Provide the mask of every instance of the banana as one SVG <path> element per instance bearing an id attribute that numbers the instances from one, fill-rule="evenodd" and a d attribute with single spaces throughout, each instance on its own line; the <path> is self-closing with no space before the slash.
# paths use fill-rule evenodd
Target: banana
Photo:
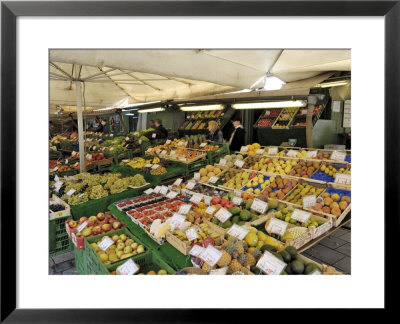
<path id="1" fill-rule="evenodd" d="M 171 225 L 169 224 L 165 224 L 167 225 L 162 226 L 159 230 L 157 234 L 157 238 L 160 238 L 165 235 L 167 231 L 171 229 Z"/>

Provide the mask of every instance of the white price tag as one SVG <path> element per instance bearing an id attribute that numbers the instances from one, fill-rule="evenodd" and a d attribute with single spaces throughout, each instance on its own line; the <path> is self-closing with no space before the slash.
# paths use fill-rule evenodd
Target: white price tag
<path id="1" fill-rule="evenodd" d="M 287 156 L 292 157 L 296 157 L 299 152 L 300 151 L 294 150 L 290 150 L 287 152 Z"/>
<path id="2" fill-rule="evenodd" d="M 188 239 L 188 241 L 191 241 L 197 239 L 198 237 L 197 231 L 193 228 L 186 230 L 185 233 Z"/>
<path id="3" fill-rule="evenodd" d="M 174 191 L 170 191 L 166 196 L 166 197 L 171 199 L 175 198 L 178 194 L 178 192 Z"/>
<path id="4" fill-rule="evenodd" d="M 161 186 L 157 186 L 154 188 L 154 192 L 156 193 L 159 193 L 161 189 Z"/>
<path id="5" fill-rule="evenodd" d="M 114 244 L 114 241 L 112 240 L 107 236 L 105 236 L 99 244 L 98 242 L 98 246 L 102 251 L 106 251 L 110 246 Z"/>
<path id="6" fill-rule="evenodd" d="M 156 138 L 156 133 L 153 133 L 152 136 L 152 138 Z"/>
<path id="7" fill-rule="evenodd" d="M 70 196 L 77 190 L 73 189 L 70 189 L 67 193 L 68 196 Z"/>
<path id="8" fill-rule="evenodd" d="M 234 196 L 236 197 L 233 197 L 232 202 L 236 205 L 240 205 L 242 201 L 242 198 L 238 197 Z"/>
<path id="9" fill-rule="evenodd" d="M 291 218 L 296 220 L 302 223 L 305 222 L 310 218 L 311 214 L 310 212 L 302 211 L 304 210 L 295 209 L 292 215 L 291 214 Z"/>
<path id="10" fill-rule="evenodd" d="M 314 271 L 309 274 L 310 275 L 322 275 L 321 271 L 319 269 L 315 269 Z"/>
<path id="11" fill-rule="evenodd" d="M 63 182 L 57 182 L 54 186 L 56 192 L 58 192 L 62 186 Z"/>
<path id="12" fill-rule="evenodd" d="M 208 144 L 206 143 L 201 143 L 200 146 L 201 148 L 206 146 Z"/>
<path id="13" fill-rule="evenodd" d="M 152 164 L 147 164 L 143 167 L 150 168 L 152 167 Z"/>
<path id="14" fill-rule="evenodd" d="M 211 201 L 212 197 L 208 196 L 204 196 L 204 203 L 209 206 L 211 203 Z"/>
<path id="15" fill-rule="evenodd" d="M 236 190 L 235 188 L 234 193 L 236 197 L 241 197 L 242 195 L 242 191 L 240 190 Z"/>
<path id="16" fill-rule="evenodd" d="M 221 268 L 213 270 L 210 271 L 209 275 L 226 275 L 228 268 L 229 267 L 225 267 Z"/>
<path id="17" fill-rule="evenodd" d="M 244 239 L 248 233 L 250 231 L 246 229 L 241 226 L 237 225 L 238 224 L 233 224 L 232 226 L 227 233 L 228 234 L 235 237 L 240 240 Z"/>
<path id="18" fill-rule="evenodd" d="M 153 193 L 154 190 L 151 188 L 148 189 L 143 192 L 148 195 L 152 193 Z"/>
<path id="19" fill-rule="evenodd" d="M 335 151 L 331 154 L 330 158 L 331 160 L 340 161 L 344 161 L 346 156 L 346 153 L 344 152 Z"/>
<path id="20" fill-rule="evenodd" d="M 203 258 L 204 261 L 211 266 L 214 266 L 219 260 L 222 256 L 222 252 L 221 252 L 212 246 L 210 245 L 209 244 L 204 253 Z"/>
<path id="21" fill-rule="evenodd" d="M 185 204 L 181 205 L 181 206 L 178 212 L 180 214 L 186 215 L 190 210 L 192 206 L 191 204 Z"/>
<path id="22" fill-rule="evenodd" d="M 76 162 L 74 165 L 75 167 L 78 166 L 79 162 Z"/>
<path id="23" fill-rule="evenodd" d="M 240 152 L 247 152 L 248 151 L 248 147 L 246 146 L 242 146 L 240 150 Z"/>
<path id="24" fill-rule="evenodd" d="M 263 149 L 258 149 L 255 153 L 255 154 L 259 154 L 260 155 L 264 153 L 266 151 Z"/>
<path id="25" fill-rule="evenodd" d="M 196 184 L 196 182 L 194 181 L 189 181 L 187 185 L 186 184 L 186 188 L 190 190 L 194 188 Z"/>
<path id="26" fill-rule="evenodd" d="M 227 162 L 226 159 L 220 159 L 219 164 L 222 165 L 226 165 Z"/>
<path id="27" fill-rule="evenodd" d="M 140 146 L 142 144 L 142 140 L 140 140 L 138 142 Z"/>
<path id="28" fill-rule="evenodd" d="M 278 148 L 276 147 L 271 147 L 269 148 L 268 149 L 268 155 L 276 155 L 278 152 Z"/>
<path id="29" fill-rule="evenodd" d="M 175 155 L 176 151 L 175 150 L 171 150 L 170 155 L 172 155 L 170 156 Z"/>
<path id="30" fill-rule="evenodd" d="M 185 222 L 186 216 L 178 214 L 179 213 L 174 213 L 171 219 L 171 221 L 170 223 L 173 229 L 177 229 L 176 228 L 180 229 L 184 222 Z"/>
<path id="31" fill-rule="evenodd" d="M 266 110 L 265 115 L 265 116 L 269 116 L 270 114 L 270 110 Z"/>
<path id="32" fill-rule="evenodd" d="M 57 184 L 59 182 L 59 178 L 56 174 L 54 178 L 54 179 L 56 182 Z"/>
<path id="33" fill-rule="evenodd" d="M 166 186 L 162 186 L 160 190 L 160 192 L 162 195 L 166 195 L 168 192 L 168 187 Z"/>
<path id="34" fill-rule="evenodd" d="M 136 273 L 139 269 L 138 265 L 131 259 L 130 259 L 127 261 L 119 267 L 118 272 L 119 270 L 120 275 L 132 275 Z"/>
<path id="35" fill-rule="evenodd" d="M 155 153 L 158 154 L 161 152 L 161 149 L 157 149 Z"/>
<path id="36" fill-rule="evenodd" d="M 178 180 L 177 178 L 173 184 L 174 186 L 178 186 L 182 183 L 183 179 L 182 178 L 178 178 Z"/>
<path id="37" fill-rule="evenodd" d="M 65 162 L 65 164 L 68 164 L 68 159 L 66 159 Z"/>
<path id="38" fill-rule="evenodd" d="M 192 177 L 196 180 L 200 180 L 200 173 L 196 172 L 195 174 L 194 172 L 194 177 Z"/>
<path id="39" fill-rule="evenodd" d="M 77 196 L 80 198 L 85 194 L 83 193 L 81 193 Z"/>
<path id="40" fill-rule="evenodd" d="M 157 169 L 159 166 L 159 164 L 153 164 L 151 168 L 153 169 Z"/>
<path id="41" fill-rule="evenodd" d="M 209 206 L 205 211 L 205 213 L 211 215 L 215 212 L 216 208 L 212 206 Z"/>
<path id="42" fill-rule="evenodd" d="M 164 155 L 168 154 L 167 153 L 167 152 L 168 151 L 164 150 L 159 154 Z"/>
<path id="43" fill-rule="evenodd" d="M 92 159 L 92 155 L 91 154 L 87 154 L 86 157 L 87 158 L 90 160 Z"/>
<path id="44" fill-rule="evenodd" d="M 275 218 L 271 218 L 269 224 L 267 228 L 267 232 L 270 232 L 275 234 L 282 235 L 286 232 L 286 229 L 288 225 L 289 224 L 285 222 Z"/>
<path id="45" fill-rule="evenodd" d="M 74 151 L 72 151 L 71 156 L 75 156 L 76 154 L 76 152 Z"/>
<path id="46" fill-rule="evenodd" d="M 126 138 L 125 136 L 125 141 L 128 141 L 129 139 L 128 135 Z"/>
<path id="47" fill-rule="evenodd" d="M 168 139 L 165 143 L 165 144 L 169 145 L 171 142 L 172 141 Z"/>
<path id="48" fill-rule="evenodd" d="M 198 245 L 194 245 L 189 252 L 189 254 L 194 256 L 196 257 L 200 257 L 200 254 L 201 256 L 203 252 L 204 254 L 205 248 L 202 247 Z"/>
<path id="49" fill-rule="evenodd" d="M 220 208 L 218 212 L 215 215 L 216 218 L 222 222 L 224 222 L 228 220 L 232 215 L 229 211 L 224 208 Z"/>
<path id="50" fill-rule="evenodd" d="M 80 232 L 88 225 L 87 221 L 84 221 L 77 229 L 77 230 L 75 231 Z"/>
<path id="51" fill-rule="evenodd" d="M 330 219 L 330 220 L 326 222 L 322 225 L 318 226 L 314 231 L 313 235 L 313 239 L 314 239 L 326 232 L 332 227 L 332 219 Z"/>
<path id="52" fill-rule="evenodd" d="M 203 198 L 202 195 L 196 194 L 194 194 L 190 199 L 190 201 L 196 204 L 199 204 Z"/>
<path id="53" fill-rule="evenodd" d="M 244 161 L 244 160 L 237 159 L 234 164 L 236 166 L 240 168 L 242 168 L 245 162 Z"/>
<path id="54" fill-rule="evenodd" d="M 254 199 L 253 204 L 252 202 L 251 209 L 252 209 L 256 211 L 261 214 L 265 213 L 266 210 L 268 206 L 268 203 L 258 199 Z"/>
<path id="55" fill-rule="evenodd" d="M 149 148 L 145 151 L 147 152 L 151 152 L 152 150 L 152 148 Z"/>
<path id="56" fill-rule="evenodd" d="M 219 179 L 219 178 L 215 176 L 211 176 L 213 177 L 210 177 L 208 181 L 209 183 L 213 183 L 213 184 L 217 182 Z"/>
<path id="57" fill-rule="evenodd" d="M 309 195 L 311 196 L 306 196 L 302 198 L 303 202 L 303 207 L 307 208 L 315 206 L 316 202 L 316 195 Z"/>
<path id="58" fill-rule="evenodd" d="M 342 184 L 351 184 L 351 175 L 346 174 L 336 173 L 335 182 L 335 183 Z"/>
<path id="59" fill-rule="evenodd" d="M 58 170 L 58 166 L 56 166 L 53 170 L 53 171 L 57 171 Z"/>
<path id="60" fill-rule="evenodd" d="M 306 153 L 306 158 L 313 158 L 317 156 L 317 151 L 310 151 Z"/>
<path id="61" fill-rule="evenodd" d="M 269 275 L 280 275 L 281 273 L 287 265 L 287 264 L 282 261 L 269 252 L 265 250 L 264 254 L 259 260 L 256 265 L 258 268 L 264 272 Z"/>

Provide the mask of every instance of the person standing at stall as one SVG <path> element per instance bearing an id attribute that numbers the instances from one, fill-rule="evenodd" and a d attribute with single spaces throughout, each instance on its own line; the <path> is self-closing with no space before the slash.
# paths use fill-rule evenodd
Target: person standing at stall
<path id="1" fill-rule="evenodd" d="M 154 120 L 149 120 L 149 128 L 153 128 L 154 130 L 155 126 Z"/>
<path id="2" fill-rule="evenodd" d="M 168 136 L 168 132 L 164 127 L 162 124 L 162 123 L 161 119 L 156 119 L 155 124 L 155 129 L 157 134 L 157 138 L 167 138 Z"/>
<path id="3" fill-rule="evenodd" d="M 208 124 L 208 128 L 209 132 L 207 135 L 207 139 L 213 141 L 213 142 L 222 143 L 223 141 L 223 134 L 221 130 L 218 130 L 218 123 L 215 121 L 209 121 Z"/>
<path id="4" fill-rule="evenodd" d="M 230 136 L 229 143 L 231 153 L 232 152 L 236 151 L 240 151 L 240 149 L 244 144 L 245 131 L 242 125 L 241 124 L 241 120 L 239 117 L 235 117 L 230 121 L 233 123 L 234 129 Z"/>

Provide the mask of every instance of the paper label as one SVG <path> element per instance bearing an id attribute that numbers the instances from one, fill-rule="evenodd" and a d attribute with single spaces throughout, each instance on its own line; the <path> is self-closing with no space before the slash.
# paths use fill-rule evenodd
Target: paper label
<path id="1" fill-rule="evenodd" d="M 331 219 L 322 225 L 318 226 L 315 230 L 313 234 L 313 239 L 321 235 L 327 231 L 332 227 L 332 221 Z"/>
<path id="2" fill-rule="evenodd" d="M 75 231 L 80 232 L 88 225 L 87 221 L 84 221 L 77 229 L 77 230 Z"/>
<path id="3" fill-rule="evenodd" d="M 158 154 L 161 152 L 161 149 L 157 149 L 155 153 Z"/>
<path id="4" fill-rule="evenodd" d="M 215 215 L 216 218 L 222 222 L 224 222 L 229 219 L 232 215 L 229 211 L 224 208 L 220 208 L 218 212 Z"/>
<path id="5" fill-rule="evenodd" d="M 305 222 L 310 218 L 311 214 L 310 212 L 302 211 L 304 210 L 295 209 L 292 215 L 291 214 L 291 218 L 296 220 L 302 223 Z"/>
<path id="6" fill-rule="evenodd" d="M 316 195 L 309 195 L 311 196 L 306 196 L 302 198 L 303 202 L 303 207 L 307 208 L 315 206 L 316 202 Z"/>
<path id="7" fill-rule="evenodd" d="M 153 164 L 151 168 L 153 169 L 157 169 L 159 166 L 159 164 Z"/>
<path id="8" fill-rule="evenodd" d="M 237 225 L 238 224 L 233 224 L 232 226 L 227 233 L 228 234 L 235 237 L 240 240 L 244 239 L 248 233 L 250 231 L 246 229 L 241 226 Z"/>
<path id="9" fill-rule="evenodd" d="M 240 190 L 236 190 L 235 188 L 234 193 L 236 197 L 241 197 L 242 195 L 242 191 Z"/>
<path id="10" fill-rule="evenodd" d="M 206 143 L 201 143 L 200 146 L 201 148 L 206 146 L 208 144 Z"/>
<path id="11" fill-rule="evenodd" d="M 296 157 L 296 155 L 300 152 L 296 150 L 290 150 L 287 152 L 287 156 L 292 157 Z"/>
<path id="12" fill-rule="evenodd" d="M 209 275 L 226 275 L 228 268 L 229 267 L 222 267 L 224 268 L 214 269 L 216 270 L 211 270 L 209 273 Z"/>
<path id="13" fill-rule="evenodd" d="M 71 156 L 75 156 L 76 154 L 76 152 L 74 151 L 72 151 Z"/>
<path id="14" fill-rule="evenodd" d="M 152 164 L 147 164 L 143 167 L 150 168 L 152 167 Z"/>
<path id="15" fill-rule="evenodd" d="M 242 168 L 245 162 L 244 161 L 244 160 L 237 159 L 234 164 L 236 166 L 240 168 Z"/>
<path id="16" fill-rule="evenodd" d="M 259 260 L 256 265 L 257 267 L 258 268 L 264 272 L 269 275 L 277 275 L 281 274 L 281 273 L 287 265 L 287 264 L 282 261 L 269 252 L 265 250 L 264 254 Z"/>
<path id="17" fill-rule="evenodd" d="M 185 233 L 189 242 L 190 241 L 197 239 L 198 237 L 197 231 L 193 228 L 186 230 Z"/>
<path id="18" fill-rule="evenodd" d="M 142 140 L 139 140 L 138 143 L 141 144 L 142 144 Z"/>
<path id="19" fill-rule="evenodd" d="M 81 193 L 77 196 L 80 198 L 85 194 L 83 193 Z"/>
<path id="20" fill-rule="evenodd" d="M 278 152 L 278 148 L 276 147 L 272 147 L 268 148 L 268 154 L 271 155 L 276 155 Z"/>
<path id="21" fill-rule="evenodd" d="M 132 275 L 136 273 L 139 269 L 138 265 L 131 259 L 130 259 L 127 261 L 119 267 L 119 271 L 120 275 Z"/>
<path id="22" fill-rule="evenodd" d="M 168 151 L 164 150 L 159 154 L 164 155 L 168 154 L 167 153 L 167 152 Z"/>
<path id="23" fill-rule="evenodd" d="M 212 197 L 208 196 L 204 196 L 204 203 L 209 206 L 211 203 L 211 201 Z"/>
<path id="24" fill-rule="evenodd" d="M 92 159 L 92 155 L 91 154 L 87 154 L 86 157 L 87 158 L 90 160 Z"/>
<path id="25" fill-rule="evenodd" d="M 172 191 L 170 191 L 166 196 L 166 197 L 171 199 L 175 198 L 178 194 L 178 192 Z"/>
<path id="26" fill-rule="evenodd" d="M 211 215 L 215 212 L 216 208 L 212 206 L 209 206 L 205 211 L 205 213 Z"/>
<path id="27" fill-rule="evenodd" d="M 248 151 L 248 147 L 246 146 L 242 146 L 240 150 L 240 152 L 247 152 Z"/>
<path id="28" fill-rule="evenodd" d="M 217 182 L 219 179 L 219 178 L 215 176 L 211 176 L 213 177 L 210 177 L 208 181 L 209 183 L 213 183 L 213 184 Z"/>
<path id="29" fill-rule="evenodd" d="M 263 154 L 265 151 L 265 149 L 259 149 L 254 153 L 257 154 Z"/>
<path id="30" fill-rule="evenodd" d="M 153 133 L 152 136 L 152 138 L 156 138 L 156 133 Z"/>
<path id="31" fill-rule="evenodd" d="M 198 245 L 194 245 L 189 252 L 189 254 L 194 256 L 196 257 L 200 257 L 205 250 L 206 249 Z"/>
<path id="32" fill-rule="evenodd" d="M 76 162 L 74 165 L 75 167 L 78 166 L 79 162 Z"/>
<path id="33" fill-rule="evenodd" d="M 336 173 L 335 182 L 335 183 L 342 184 L 351 184 L 351 175 L 346 174 Z"/>
<path id="34" fill-rule="evenodd" d="M 200 180 L 200 173 L 196 172 L 195 174 L 194 172 L 194 177 L 192 177 L 196 180 Z"/>
<path id="35" fill-rule="evenodd" d="M 268 206 L 268 203 L 258 199 L 254 199 L 253 204 L 252 202 L 251 209 L 252 209 L 256 211 L 261 214 L 263 214 L 266 210 Z"/>
<path id="36" fill-rule="evenodd" d="M 186 188 L 190 190 L 194 188 L 196 184 L 197 183 L 193 181 L 189 181 L 187 185 L 186 184 Z"/>
<path id="37" fill-rule="evenodd" d="M 181 205 L 179 210 L 178 213 L 184 215 L 186 215 L 190 210 L 192 206 L 191 204 L 184 204 L 182 205 Z"/>
<path id="38" fill-rule="evenodd" d="M 306 158 L 313 158 L 317 156 L 317 151 L 310 151 L 306 153 Z"/>
<path id="39" fill-rule="evenodd" d="M 173 184 L 174 186 L 178 186 L 182 183 L 183 179 L 182 178 L 178 178 L 178 180 L 177 178 Z"/>
<path id="40" fill-rule="evenodd" d="M 54 178 L 54 179 L 56 182 L 57 184 L 59 182 L 59 178 L 56 174 Z"/>
<path id="41" fill-rule="evenodd" d="M 159 193 L 161 189 L 161 186 L 156 186 L 153 191 L 156 193 Z"/>
<path id="42" fill-rule="evenodd" d="M 222 165 L 226 165 L 226 161 L 227 163 L 226 159 L 222 159 L 224 158 L 220 159 L 219 164 Z"/>
<path id="43" fill-rule="evenodd" d="M 174 213 L 171 219 L 171 221 L 170 223 L 173 229 L 180 228 L 183 224 L 185 222 L 186 216 L 176 213 Z"/>
<path id="44" fill-rule="evenodd" d="M 152 148 L 149 148 L 145 151 L 147 152 L 151 152 L 152 150 Z"/>
<path id="45" fill-rule="evenodd" d="M 102 251 L 106 251 L 110 246 L 114 244 L 114 241 L 112 240 L 107 236 L 99 243 L 98 242 L 98 246 Z"/>
<path id="46" fill-rule="evenodd" d="M 58 182 L 53 186 L 55 187 L 55 191 L 58 192 L 62 186 L 63 182 Z"/>
<path id="47" fill-rule="evenodd" d="M 168 140 L 164 143 L 168 145 L 171 143 L 171 140 Z"/>
<path id="48" fill-rule="evenodd" d="M 319 269 L 316 269 L 312 272 L 308 274 L 310 275 L 322 275 L 321 271 Z"/>
<path id="49" fill-rule="evenodd" d="M 67 193 L 68 196 L 70 196 L 77 190 L 73 189 L 70 189 Z"/>
<path id="50" fill-rule="evenodd" d="M 284 234 L 288 225 L 289 224 L 285 222 L 275 218 L 271 218 L 269 224 L 267 228 L 267 232 L 270 232 L 275 234 L 282 235 Z"/>
<path id="51" fill-rule="evenodd" d="M 68 164 L 68 159 L 66 159 L 65 162 L 65 164 Z"/>
<path id="52" fill-rule="evenodd" d="M 208 264 L 211 266 L 214 266 L 219 260 L 222 256 L 222 252 L 221 252 L 212 246 L 210 245 L 208 245 L 203 255 L 203 260 Z"/>
<path id="53" fill-rule="evenodd" d="M 154 190 L 151 188 L 148 189 L 143 192 L 148 195 L 152 193 L 153 193 Z"/>
<path id="54" fill-rule="evenodd" d="M 57 171 L 58 170 L 58 166 L 56 166 L 53 170 L 53 171 Z"/>
<path id="55" fill-rule="evenodd" d="M 331 160 L 340 161 L 344 161 L 346 156 L 346 153 L 344 152 L 335 151 L 331 154 L 330 158 Z"/>
<path id="56" fill-rule="evenodd" d="M 172 155 L 170 156 L 175 155 L 176 151 L 175 150 L 171 150 L 170 155 Z"/>
<path id="57" fill-rule="evenodd" d="M 236 205 L 240 205 L 242 201 L 242 198 L 238 197 L 234 196 L 236 197 L 233 197 L 232 202 Z"/>
<path id="58" fill-rule="evenodd" d="M 190 199 L 190 201 L 196 204 L 199 204 L 203 198 L 202 195 L 198 194 L 194 194 Z"/>
<path id="59" fill-rule="evenodd" d="M 266 110 L 265 115 L 265 116 L 269 116 L 270 114 L 270 110 Z"/>
<path id="60" fill-rule="evenodd" d="M 169 189 L 168 188 L 167 186 L 162 186 L 160 190 L 160 192 L 162 195 L 166 195 L 167 194 Z"/>

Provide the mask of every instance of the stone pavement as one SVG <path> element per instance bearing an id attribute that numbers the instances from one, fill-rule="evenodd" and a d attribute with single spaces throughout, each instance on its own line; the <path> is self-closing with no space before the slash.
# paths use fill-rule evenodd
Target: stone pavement
<path id="1" fill-rule="evenodd" d="M 319 263 L 334 266 L 337 270 L 347 274 L 351 274 L 351 223 L 338 229 L 329 236 L 320 241 L 320 242 L 302 253 L 307 257 L 314 260 Z M 76 275 L 78 274 L 75 267 L 74 252 L 72 251 L 49 259 L 49 275 Z"/>

